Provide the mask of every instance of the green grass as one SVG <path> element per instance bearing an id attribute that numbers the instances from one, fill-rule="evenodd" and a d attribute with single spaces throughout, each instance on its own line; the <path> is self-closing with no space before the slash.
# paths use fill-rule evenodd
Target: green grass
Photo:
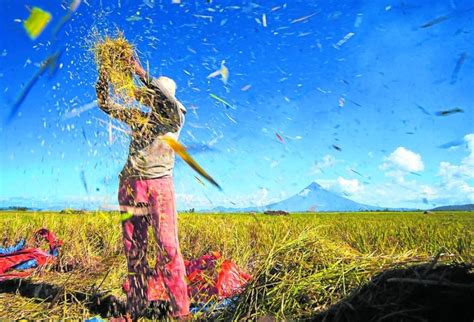
<path id="1" fill-rule="evenodd" d="M 229 258 L 254 276 L 252 283 L 242 295 L 238 307 L 232 312 L 233 318 L 272 316 L 279 318 L 304 318 L 324 309 L 338 301 L 378 272 L 391 267 L 430 261 L 436 254 L 441 253 L 440 262 L 473 262 L 474 212 L 439 212 L 427 215 L 413 212 L 398 213 L 316 213 L 274 217 L 257 214 L 179 214 L 179 235 L 182 251 L 185 258 L 197 257 L 210 251 L 220 251 L 224 258 Z M 88 290 L 94 283 L 99 284 L 108 273 L 100 288 L 121 297 L 121 283 L 126 273 L 125 259 L 122 252 L 120 218 L 118 213 L 61 214 L 48 212 L 0 212 L 0 230 L 4 245 L 13 243 L 21 237 L 32 236 L 34 231 L 42 227 L 52 230 L 64 241 L 60 262 L 61 266 L 72 270 L 64 273 L 49 271 L 36 275 L 31 279 L 65 286 L 70 290 Z M 49 303 L 42 303 L 14 295 L 0 293 L 0 318 L 67 318 L 91 316 L 81 303 L 62 303 L 49 309 Z M 157 246 L 152 242 L 149 253 L 151 263 Z"/>

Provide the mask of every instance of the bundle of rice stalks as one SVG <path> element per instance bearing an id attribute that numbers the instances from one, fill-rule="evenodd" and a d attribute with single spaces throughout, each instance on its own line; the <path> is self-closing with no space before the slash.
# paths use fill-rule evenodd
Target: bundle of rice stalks
<path id="1" fill-rule="evenodd" d="M 133 58 L 135 50 L 133 46 L 126 40 L 122 34 L 118 34 L 117 38 L 111 38 L 107 36 L 94 44 L 93 50 L 96 63 L 99 69 L 103 69 L 114 89 L 115 94 L 119 96 L 122 99 L 127 101 L 134 97 L 135 85 L 133 81 L 133 74 L 134 70 L 133 63 Z"/>

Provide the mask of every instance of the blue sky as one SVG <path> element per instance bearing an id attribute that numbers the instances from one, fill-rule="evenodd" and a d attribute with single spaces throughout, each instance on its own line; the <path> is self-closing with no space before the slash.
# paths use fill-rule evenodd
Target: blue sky
<path id="1" fill-rule="evenodd" d="M 148 61 L 152 74 L 172 77 L 178 84 L 177 96 L 189 110 L 180 141 L 224 189 L 222 193 L 208 184 L 204 188 L 194 177 L 196 173 L 179 160 L 174 171 L 178 208 L 263 205 L 294 195 L 315 180 L 326 188 L 359 202 L 388 207 L 430 207 L 447 203 L 474 203 L 474 114 L 473 109 L 474 53 L 473 6 L 471 1 L 414 1 L 409 6 L 403 1 L 182 1 L 180 5 L 169 1 L 83 0 L 72 18 L 60 32 L 56 43 L 51 42 L 52 30 L 66 12 L 67 3 L 45 0 L 31 2 L 3 0 L 0 15 L 1 36 L 0 43 L 0 143 L 0 201 L 4 204 L 24 202 L 43 208 L 55 203 L 80 207 L 112 207 L 116 206 L 117 176 L 127 157 L 128 138 L 122 131 L 114 129 L 111 145 L 106 125 L 108 118 L 94 105 L 96 68 L 89 50 L 96 30 L 100 35 L 113 34 L 119 28 L 138 49 L 141 61 Z M 22 87 L 37 72 L 38 65 L 56 49 L 63 49 L 58 70 L 51 78 L 47 73 L 40 78 L 10 124 L 5 122 Z M 29 16 L 26 6 L 37 6 L 52 13 L 53 20 L 34 42 L 27 37 L 21 22 Z M 223 59 L 230 72 L 228 84 L 207 76 L 219 68 Z M 465 112 L 437 117 L 436 112 L 457 108 Z M 213 99 L 211 93 L 233 104 L 234 110 Z M 439 17 L 447 17 L 444 21 L 425 28 L 420 27 Z M 277 139 L 276 132 L 283 138 L 284 144 Z M 113 126 L 124 129 L 117 121 Z"/>

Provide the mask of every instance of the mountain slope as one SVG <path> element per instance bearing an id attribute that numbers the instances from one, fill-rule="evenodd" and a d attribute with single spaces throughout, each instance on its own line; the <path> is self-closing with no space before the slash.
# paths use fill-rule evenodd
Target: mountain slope
<path id="1" fill-rule="evenodd" d="M 474 211 L 474 204 L 466 204 L 464 205 L 452 205 L 442 206 L 431 209 L 433 211 Z"/>
<path id="2" fill-rule="evenodd" d="M 213 211 L 222 212 L 245 212 L 254 211 L 277 210 L 282 210 L 292 212 L 317 211 L 345 211 L 381 210 L 382 208 L 358 203 L 328 191 L 315 182 L 314 182 L 294 196 L 284 200 L 264 206 L 243 208 L 238 209 L 222 207 L 217 207 L 211 210 Z"/>
<path id="3" fill-rule="evenodd" d="M 296 195 L 282 201 L 268 205 L 264 207 L 267 210 L 301 211 L 348 211 L 371 210 L 377 210 L 381 208 L 358 203 L 323 189 L 320 185 L 314 182 L 301 191 Z"/>

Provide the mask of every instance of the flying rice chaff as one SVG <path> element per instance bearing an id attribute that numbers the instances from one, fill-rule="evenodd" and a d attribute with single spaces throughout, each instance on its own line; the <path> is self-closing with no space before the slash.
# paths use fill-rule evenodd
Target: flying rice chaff
<path id="1" fill-rule="evenodd" d="M 52 19 L 52 15 L 48 12 L 41 9 L 37 7 L 33 7 L 29 16 L 23 23 L 26 32 L 31 39 L 34 40 L 39 36 Z"/>
<path id="2" fill-rule="evenodd" d="M 199 165 L 189 154 L 186 150 L 187 149 L 172 137 L 167 135 L 165 135 L 160 138 L 164 142 L 169 146 L 192 168 L 208 181 L 218 188 L 219 190 L 223 190 L 216 181 L 202 168 Z"/>

